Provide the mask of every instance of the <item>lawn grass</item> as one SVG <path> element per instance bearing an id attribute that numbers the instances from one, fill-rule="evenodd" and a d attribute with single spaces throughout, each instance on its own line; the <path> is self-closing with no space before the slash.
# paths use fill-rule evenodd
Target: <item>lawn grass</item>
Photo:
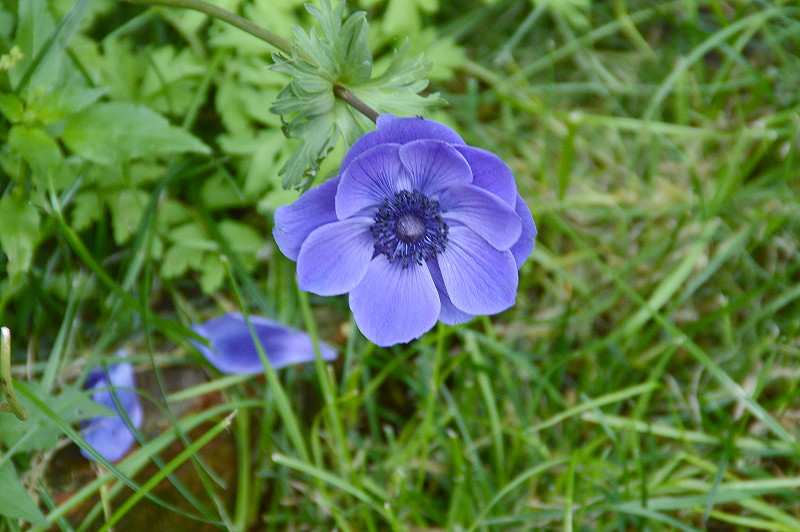
<path id="1" fill-rule="evenodd" d="M 800 91 L 800 10 L 791 2 L 698 0 L 588 2 L 590 11 L 502 0 L 494 3 L 444 4 L 422 19 L 466 53 L 452 77 L 433 84 L 451 104 L 434 116 L 456 126 L 467 142 L 496 152 L 510 165 L 538 226 L 535 252 L 522 269 L 517 304 L 508 312 L 455 327 L 441 325 L 411 344 L 379 349 L 359 335 L 344 298 L 322 298 L 297 291 L 293 263 L 280 254 L 269 238 L 268 215 L 261 230 L 268 249 L 255 269 L 219 227 L 225 216 L 253 219 L 265 211 L 218 211 L 191 189 L 191 180 L 208 166 L 228 164 L 220 153 L 201 165 L 174 158 L 161 188 L 155 187 L 129 245 L 115 248 L 108 225 L 77 231 L 59 208 L 70 195 L 51 195 L 47 220 L 58 241 L 29 279 L 47 285 L 58 264 L 70 263 L 65 305 L 46 300 L 14 337 L 19 349 L 28 344 L 27 362 L 17 357 L 18 392 L 41 419 L 61 428 L 60 449 L 16 455 L 16 465 L 47 515 L 48 524 L 32 530 L 124 530 L 150 522 L 174 530 L 383 530 L 800 531 Z M 37 394 L 77 380 L 121 344 L 132 350 L 140 373 L 153 376 L 143 396 L 164 425 L 142 430 L 139 447 L 119 464 L 100 464 L 65 488 L 48 475 L 56 455 L 85 444 L 76 428 Z M 273 316 L 339 348 L 341 358 L 246 379 L 205 372 L 199 381 L 183 387 L 170 371 L 204 365 L 185 339 L 188 325 L 231 308 Z M 167 193 L 188 199 L 226 257 L 222 286 L 207 296 L 200 292 L 196 274 L 161 279 L 156 247 L 160 203 Z M 201 82 L 186 115 L 205 122 L 213 111 Z M 11 518 L 1 518 L 0 531 L 28 528 Z M 383 8 L 373 7 L 369 17 L 380 22 Z"/>

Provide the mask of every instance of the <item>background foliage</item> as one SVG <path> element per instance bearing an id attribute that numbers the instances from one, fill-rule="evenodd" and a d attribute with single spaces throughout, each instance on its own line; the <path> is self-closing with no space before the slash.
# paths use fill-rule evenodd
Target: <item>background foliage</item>
<path id="1" fill-rule="evenodd" d="M 440 92 L 450 106 L 429 115 L 455 126 L 469 143 L 493 150 L 510 163 L 539 227 L 537 249 L 522 271 L 517 307 L 499 316 L 433 332 L 411 345 L 377 350 L 357 334 L 343 298 L 311 298 L 296 292 L 293 264 L 279 255 L 269 237 L 271 212 L 298 194 L 282 190 L 280 173 L 298 142 L 284 139 L 280 117 L 269 110 L 289 79 L 272 62 L 272 49 L 242 31 L 188 10 L 140 7 L 107 0 L 1 0 L 0 13 L 0 323 L 13 331 L 16 386 L 32 417 L 24 422 L 0 412 L 0 531 L 26 527 L 92 531 L 121 518 L 120 530 L 156 520 L 173 529 L 359 530 L 799 530 L 800 526 L 800 370 L 800 177 L 800 12 L 792 1 L 509 1 L 363 0 L 348 7 L 366 9 L 376 72 L 384 69 L 407 36 L 410 58 L 422 50 L 431 64 L 429 93 Z M 241 306 L 307 329 L 339 347 L 343 357 L 328 372 L 323 364 L 281 372 L 279 382 L 212 375 L 185 342 L 186 324 Z M 119 464 L 91 469 L 77 458 L 77 422 L 97 413 L 80 388 L 87 371 L 122 345 L 135 352 L 150 422 L 140 435 L 141 447 Z M 220 0 L 215 3 L 291 39 L 293 24 L 310 29 L 314 19 L 293 0 Z M 316 173 L 318 180 L 334 173 L 345 147 L 340 141 Z"/>

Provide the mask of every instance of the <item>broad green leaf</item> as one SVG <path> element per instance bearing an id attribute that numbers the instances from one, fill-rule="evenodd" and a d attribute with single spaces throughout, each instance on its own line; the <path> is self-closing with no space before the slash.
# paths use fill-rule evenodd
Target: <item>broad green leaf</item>
<path id="1" fill-rule="evenodd" d="M 164 46 L 152 51 L 146 51 L 147 68 L 140 86 L 141 101 L 147 103 L 150 108 L 174 116 L 184 116 L 188 110 L 197 90 L 198 85 L 205 71 L 206 67 L 196 55 L 188 48 L 177 50 L 171 46 Z"/>
<path id="2" fill-rule="evenodd" d="M 22 60 L 12 69 L 8 72 L 9 80 L 15 88 L 18 84 L 25 72 L 31 65 L 40 49 L 46 44 L 56 27 L 55 22 L 47 7 L 47 3 L 39 0 L 19 0 L 18 7 L 18 24 L 15 43 L 19 46 L 23 54 Z M 55 61 L 57 60 L 56 54 L 48 54 L 47 60 L 38 66 L 40 71 L 46 70 L 54 75 L 61 70 Z M 40 83 L 34 83 L 35 87 Z"/>
<path id="3" fill-rule="evenodd" d="M 67 119 L 62 139 L 71 150 L 87 159 L 101 164 L 110 165 L 116 164 L 140 157 L 157 156 L 186 152 L 209 153 L 209 148 L 186 131 L 169 124 L 165 118 L 148 108 L 127 103 L 111 102 L 113 103 L 96 103 Z"/>
<path id="4" fill-rule="evenodd" d="M 406 35 L 415 34 L 419 32 L 421 28 L 421 12 L 427 12 L 429 13 L 438 10 L 438 0 L 389 0 L 387 8 L 382 20 L 381 28 L 387 35 Z"/>
<path id="5" fill-rule="evenodd" d="M 73 86 L 63 89 L 50 91 L 36 90 L 30 92 L 25 112 L 26 120 L 48 125 L 62 120 L 68 116 L 78 112 L 100 99 L 107 92 L 103 89 Z"/>
<path id="6" fill-rule="evenodd" d="M 206 294 L 211 294 L 221 287 L 225 277 L 225 268 L 219 256 L 211 254 L 207 254 L 203 262 L 200 283 L 202 291 Z"/>
<path id="7" fill-rule="evenodd" d="M 42 526 L 46 526 L 47 522 L 45 517 L 22 484 L 11 462 L 7 460 L 0 468 L 0 503 L 0 515 L 16 519 L 21 519 L 29 523 Z M 1 414 L 7 417 L 7 414 Z"/>
<path id="8" fill-rule="evenodd" d="M 190 222 L 172 229 L 166 236 L 170 241 L 187 248 L 208 251 L 216 251 L 218 245 L 210 239 L 202 228 L 194 222 Z"/>
<path id="9" fill-rule="evenodd" d="M 6 117 L 6 119 L 12 123 L 16 123 L 22 120 L 24 108 L 21 100 L 15 94 L 0 93 L 0 114 Z"/>
<path id="10" fill-rule="evenodd" d="M 47 169 L 55 166 L 62 160 L 62 154 L 55 140 L 40 128 L 19 124 L 10 129 L 8 139 L 8 146 L 13 152 L 22 157 L 32 170 L 41 176 L 45 176 Z"/>
<path id="11" fill-rule="evenodd" d="M 38 211 L 27 201 L 18 194 L 11 193 L 5 195 L 0 201 L 0 245 L 8 260 L 7 269 L 9 277 L 12 278 L 21 273 L 27 272 L 30 268 L 34 251 L 41 237 L 40 228 L 40 219 Z"/>
<path id="12" fill-rule="evenodd" d="M 175 244 L 167 250 L 162 261 L 160 271 L 161 275 L 165 278 L 174 278 L 183 275 L 188 269 L 200 269 L 203 260 L 204 252 L 195 248 L 184 246 L 179 244 Z"/>
<path id="13" fill-rule="evenodd" d="M 241 254 L 254 256 L 258 250 L 264 246 L 265 240 L 263 236 L 250 226 L 242 223 L 230 220 L 223 220 L 219 225 L 219 229 L 222 236 L 227 242 L 232 250 Z"/>
<path id="14" fill-rule="evenodd" d="M 143 190 L 131 189 L 124 189 L 112 195 L 109 204 L 112 217 L 112 223 L 115 242 L 121 244 L 127 241 L 134 232 L 138 229 L 141 218 L 149 200 L 149 194 Z"/>
<path id="15" fill-rule="evenodd" d="M 94 191 L 88 191 L 77 194 L 73 199 L 71 216 L 72 226 L 76 231 L 81 231 L 87 228 L 100 219 L 103 214 L 103 204 L 98 194 Z"/>

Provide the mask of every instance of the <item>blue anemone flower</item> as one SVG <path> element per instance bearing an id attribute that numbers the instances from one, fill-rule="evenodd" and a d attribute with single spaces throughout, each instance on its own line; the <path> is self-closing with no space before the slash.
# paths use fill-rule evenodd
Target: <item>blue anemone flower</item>
<path id="1" fill-rule="evenodd" d="M 253 341 L 244 316 L 238 313 L 227 313 L 191 327 L 195 332 L 208 340 L 209 346 L 195 340 L 190 340 L 207 360 L 220 371 L 227 374 L 254 374 L 263 373 L 264 369 L 257 349 Z M 272 367 L 276 369 L 295 364 L 313 361 L 315 357 L 312 341 L 305 332 L 285 326 L 262 317 L 250 315 L 249 319 Z M 336 359 L 337 351 L 320 342 L 320 350 L 322 358 L 329 361 Z"/>
<path id="2" fill-rule="evenodd" d="M 338 176 L 306 192 L 291 205 L 280 207 L 275 214 L 274 238 L 282 252 L 297 263 L 298 284 L 302 290 L 325 296 L 349 293 L 349 303 L 358 327 L 369 340 L 381 346 L 407 342 L 430 330 L 437 320 L 453 325 L 466 322 L 477 314 L 496 314 L 514 305 L 518 283 L 518 270 L 533 250 L 536 228 L 530 211 L 518 192 L 513 174 L 501 159 L 486 150 L 466 145 L 462 138 L 449 127 L 431 120 L 380 115 L 376 129 L 357 140 L 345 156 Z"/>
<path id="3" fill-rule="evenodd" d="M 136 386 L 133 366 L 126 361 L 117 364 L 109 365 L 106 372 L 102 367 L 95 368 L 89 373 L 85 386 L 88 390 L 97 389 L 91 396 L 92 400 L 118 413 L 114 415 L 96 417 L 82 423 L 83 438 L 110 462 L 116 462 L 126 455 L 135 442 L 135 437 L 119 412 L 114 401 L 113 393 L 124 409 L 135 429 L 141 428 L 143 420 L 143 410 L 138 394 L 134 391 Z M 82 448 L 80 454 L 91 460 L 95 459 Z"/>

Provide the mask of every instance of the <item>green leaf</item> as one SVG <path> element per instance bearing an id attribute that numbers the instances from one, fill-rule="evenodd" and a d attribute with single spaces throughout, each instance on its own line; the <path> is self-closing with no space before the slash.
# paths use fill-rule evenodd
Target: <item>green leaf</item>
<path id="1" fill-rule="evenodd" d="M 358 88 L 353 89 L 362 100 L 381 113 L 395 113 L 403 115 L 414 115 L 421 114 L 441 106 L 444 102 L 437 93 L 424 96 L 419 93 L 426 88 L 428 83 L 425 77 L 430 67 L 430 63 L 420 54 L 410 59 L 407 58 L 409 42 L 406 40 L 399 50 L 395 51 L 391 61 L 383 72 Z"/>
<path id="2" fill-rule="evenodd" d="M 112 223 L 115 242 L 121 244 L 127 241 L 134 232 L 138 229 L 141 218 L 145 210 L 149 200 L 149 194 L 143 190 L 131 189 L 125 189 L 113 194 L 109 203 L 112 219 Z"/>
<path id="3" fill-rule="evenodd" d="M 101 89 L 75 86 L 53 91 L 32 91 L 29 97 L 25 115 L 26 121 L 37 122 L 47 125 L 57 122 L 85 108 L 99 100 L 106 93 L 105 89 Z"/>
<path id="4" fill-rule="evenodd" d="M 0 113 L 4 116 L 12 123 L 19 122 L 22 118 L 24 109 L 22 101 L 17 96 L 13 94 L 0 93 Z"/>
<path id="5" fill-rule="evenodd" d="M 47 522 L 45 517 L 22 484 L 11 462 L 7 460 L 0 468 L 0 503 L 0 515 L 16 519 L 21 519 L 27 522 L 41 526 L 47 526 Z"/>
<path id="6" fill-rule="evenodd" d="M 205 252 L 180 245 L 174 245 L 167 250 L 161 264 L 160 273 L 165 278 L 174 278 L 183 275 L 189 268 L 199 269 Z"/>
<path id="7" fill-rule="evenodd" d="M 67 146 L 76 153 L 91 161 L 107 165 L 117 164 L 140 157 L 157 156 L 186 152 L 209 153 L 210 149 L 199 140 L 180 128 L 170 125 L 165 118 L 148 108 L 127 103 L 112 102 L 114 103 L 96 103 L 67 119 L 62 139 Z"/>
<path id="8" fill-rule="evenodd" d="M 30 269 L 34 251 L 41 237 L 40 228 L 40 219 L 38 211 L 31 204 L 18 194 L 10 193 L 0 199 L 0 244 L 8 259 L 7 269 L 9 277 L 13 278 L 18 274 L 26 272 Z"/>
<path id="9" fill-rule="evenodd" d="M 321 115 L 300 124 L 294 129 L 293 134 L 301 139 L 299 144 L 279 173 L 283 176 L 282 183 L 283 188 L 302 187 L 308 186 L 315 177 L 324 158 L 334 147 L 337 140 L 336 130 L 327 115 Z"/>
<path id="10" fill-rule="evenodd" d="M 233 251 L 246 255 L 254 256 L 265 244 L 265 238 L 250 226 L 243 223 L 230 220 L 223 220 L 219 225 L 219 229 L 222 236 L 227 242 Z"/>
<path id="11" fill-rule="evenodd" d="M 441 103 L 438 95 L 422 96 L 418 93 L 427 86 L 426 74 L 429 66 L 420 56 L 406 62 L 407 45 L 397 52 L 385 71 L 377 77 L 372 77 L 373 70 L 372 57 L 367 37 L 368 26 L 364 12 L 352 13 L 343 22 L 344 2 L 333 8 L 328 0 L 322 0 L 319 8 L 307 5 L 308 11 L 316 18 L 320 32 L 315 28 L 308 32 L 296 27 L 292 52 L 289 57 L 277 54 L 272 57 L 276 62 L 273 70 L 287 74 L 292 79 L 277 96 L 271 111 L 282 116 L 284 135 L 301 140 L 279 173 L 284 188 L 300 188 L 309 186 L 318 172 L 322 161 L 336 145 L 341 136 L 347 146 L 363 135 L 369 121 L 343 102 L 336 99 L 333 92 L 336 85 L 344 86 L 380 113 L 393 112 L 404 114 L 419 114 Z"/>
<path id="12" fill-rule="evenodd" d="M 189 268 L 201 271 L 206 251 L 216 251 L 218 247 L 216 242 L 211 241 L 202 228 L 194 222 L 190 222 L 172 229 L 166 236 L 173 243 L 166 252 L 161 265 L 161 275 L 168 279 L 184 274 Z"/>
<path id="13" fill-rule="evenodd" d="M 421 28 L 421 12 L 426 12 L 430 13 L 438 10 L 438 0 L 389 0 L 387 8 L 382 19 L 382 31 L 389 35 L 406 35 L 415 34 L 419 32 Z"/>
<path id="14" fill-rule="evenodd" d="M 222 286 L 223 281 L 225 277 L 225 268 L 219 256 L 207 254 L 203 262 L 200 283 L 202 291 L 206 294 L 211 294 Z"/>
<path id="15" fill-rule="evenodd" d="M 11 127 L 8 138 L 8 147 L 15 153 L 23 158 L 32 170 L 42 176 L 46 175 L 47 169 L 56 166 L 62 159 L 61 151 L 55 140 L 40 128 L 21 124 Z"/>
<path id="16" fill-rule="evenodd" d="M 103 214 L 103 204 L 97 192 L 93 191 L 88 191 L 77 194 L 72 201 L 72 227 L 77 231 L 82 231 L 90 226 L 101 218 Z"/>
<path id="17" fill-rule="evenodd" d="M 16 452 L 31 452 L 54 448 L 62 432 L 49 418 L 24 397 L 20 397 L 20 401 L 30 414 L 28 420 L 22 421 L 13 416 L 5 415 L 0 415 L 0 439 L 7 448 L 19 444 Z M 61 389 L 60 393 L 53 395 L 36 382 L 30 382 L 28 387 L 67 423 L 72 423 L 98 416 L 110 415 L 111 411 L 105 407 L 91 400 L 91 391 L 85 391 L 73 386 L 66 386 Z"/>

